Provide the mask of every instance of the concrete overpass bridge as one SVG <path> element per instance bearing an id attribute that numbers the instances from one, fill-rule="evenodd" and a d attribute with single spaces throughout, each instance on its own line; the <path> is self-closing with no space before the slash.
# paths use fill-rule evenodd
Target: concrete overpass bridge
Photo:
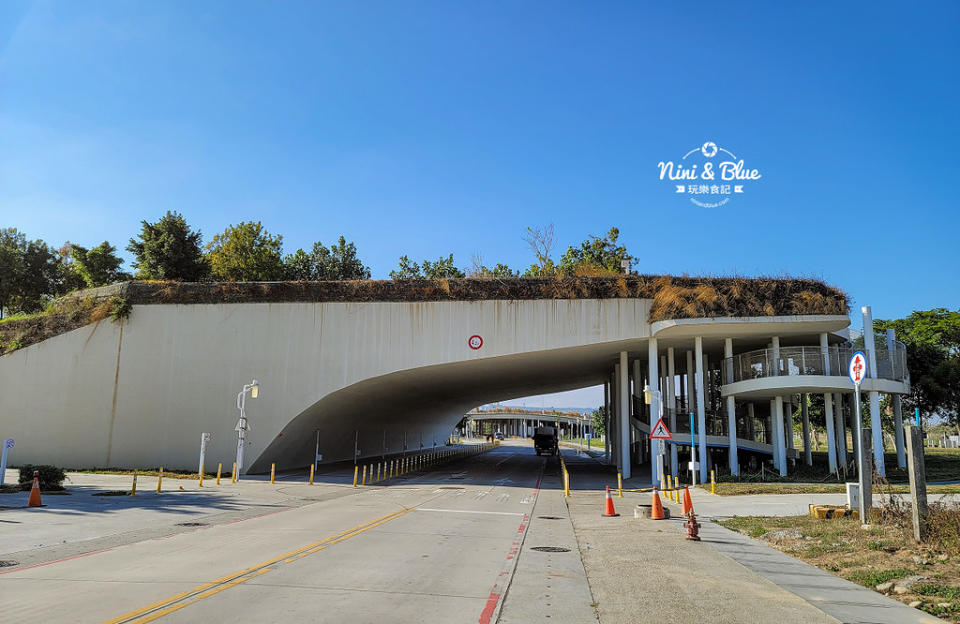
<path id="1" fill-rule="evenodd" d="M 103 318 L 61 333 L 45 334 L 22 323 L 1 326 L 0 334 L 20 331 L 23 347 L 0 355 L 0 433 L 18 440 L 13 461 L 75 466 L 196 468 L 201 432 L 213 434 L 206 460 L 230 465 L 236 450 L 237 392 L 254 377 L 260 381 L 260 397 L 246 400 L 251 431 L 246 452 L 249 472 L 309 466 L 317 444 L 325 462 L 377 456 L 441 444 L 467 411 L 479 405 L 600 384 L 606 385 L 610 410 L 608 459 L 628 475 L 633 465 L 651 460 L 642 432 L 659 408 L 639 400 L 645 384 L 662 390 L 667 417 L 693 409 L 709 436 L 729 437 L 730 467 L 737 467 L 736 439 L 763 436 L 782 471 L 787 470 L 784 407 L 806 392 L 850 393 L 842 380 L 843 338 L 835 333 L 849 326 L 843 294 L 817 281 L 628 277 L 558 280 L 463 280 L 392 282 L 185 284 L 132 282 L 80 294 L 79 300 L 123 300 L 132 312 L 117 323 Z M 872 376 L 864 390 L 896 394 L 908 391 L 902 362 Z M 786 355 L 805 348 L 802 372 Z M 738 432 L 732 438 L 722 428 L 725 420 Z"/>

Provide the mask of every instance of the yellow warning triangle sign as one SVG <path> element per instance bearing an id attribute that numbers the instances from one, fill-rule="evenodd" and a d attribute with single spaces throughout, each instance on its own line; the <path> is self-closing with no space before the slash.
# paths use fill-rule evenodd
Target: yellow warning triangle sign
<path id="1" fill-rule="evenodd" d="M 662 418 L 660 418 L 651 432 L 649 436 L 650 439 L 672 439 L 672 435 L 664 423 Z"/>

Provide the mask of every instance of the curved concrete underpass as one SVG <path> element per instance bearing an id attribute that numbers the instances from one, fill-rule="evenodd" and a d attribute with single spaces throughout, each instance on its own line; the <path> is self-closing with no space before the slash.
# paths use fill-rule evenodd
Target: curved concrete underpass
<path id="1" fill-rule="evenodd" d="M 646 384 L 660 390 L 671 427 L 683 445 L 686 412 L 698 412 L 698 431 L 706 430 L 708 447 L 729 446 L 730 470 L 738 470 L 736 447 L 771 454 L 782 473 L 797 453 L 784 435 L 783 417 L 804 393 L 834 393 L 839 415 L 846 407 L 840 396 L 852 390 L 839 369 L 845 353 L 838 350 L 845 338 L 835 334 L 850 324 L 846 314 L 702 318 L 650 322 L 651 298 L 611 298 L 444 301 L 343 301 L 260 303 L 136 303 L 129 318 L 119 322 L 105 320 L 53 337 L 0 357 L 0 429 L 16 441 L 16 463 L 52 463 L 69 467 L 149 467 L 192 470 L 197 468 L 201 433 L 213 434 L 205 456 L 207 468 L 222 462 L 228 471 L 236 454 L 237 392 L 254 378 L 260 381 L 260 397 L 246 401 L 250 431 L 244 471 L 266 473 L 274 462 L 279 469 L 307 469 L 317 447 L 325 463 L 391 454 L 442 445 L 464 414 L 477 405 L 601 384 L 606 385 L 610 410 L 608 460 L 629 476 L 631 466 L 652 461 L 644 437 L 659 406 L 645 407 L 639 398 Z M 905 378 L 881 372 L 868 380 L 872 400 L 882 392 L 898 395 L 910 390 Z M 676 443 L 667 464 L 677 474 Z M 738 430 L 733 439 L 722 431 L 725 421 Z M 831 457 L 844 458 L 831 441 Z M 472 336 L 482 337 L 482 346 L 469 344 Z M 848 423 L 837 417 L 837 434 Z"/>

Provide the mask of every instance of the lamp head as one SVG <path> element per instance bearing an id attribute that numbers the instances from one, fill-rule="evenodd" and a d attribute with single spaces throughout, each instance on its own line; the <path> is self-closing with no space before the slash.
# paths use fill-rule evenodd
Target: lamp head
<path id="1" fill-rule="evenodd" d="M 649 387 L 650 386 L 645 384 L 643 392 L 644 397 L 644 401 L 646 405 L 650 405 L 652 401 L 652 397 L 653 393 Z"/>
<path id="2" fill-rule="evenodd" d="M 251 384 L 251 398 L 255 399 L 258 398 L 259 390 L 259 380 L 254 379 Z"/>

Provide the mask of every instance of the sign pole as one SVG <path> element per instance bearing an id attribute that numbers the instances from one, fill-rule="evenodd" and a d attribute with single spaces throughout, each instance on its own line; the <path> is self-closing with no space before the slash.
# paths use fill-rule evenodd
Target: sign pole
<path id="1" fill-rule="evenodd" d="M 3 440 L 2 455 L 0 458 L 0 486 L 4 485 L 4 480 L 8 457 L 8 451 L 14 447 L 14 438 L 8 438 Z"/>
<path id="2" fill-rule="evenodd" d="M 861 524 L 868 524 L 870 507 L 872 506 L 871 493 L 872 481 L 867 480 L 872 477 L 872 467 L 865 462 L 865 452 L 863 438 L 860 385 L 866 374 L 866 357 L 861 351 L 857 351 L 851 357 L 849 365 L 849 375 L 854 384 L 855 430 L 858 442 L 857 446 L 858 490 L 859 512 Z"/>
<path id="3" fill-rule="evenodd" d="M 690 416 L 691 453 L 690 469 L 691 471 L 691 484 L 695 486 L 697 484 L 696 449 L 695 418 L 695 414 L 691 411 Z"/>

